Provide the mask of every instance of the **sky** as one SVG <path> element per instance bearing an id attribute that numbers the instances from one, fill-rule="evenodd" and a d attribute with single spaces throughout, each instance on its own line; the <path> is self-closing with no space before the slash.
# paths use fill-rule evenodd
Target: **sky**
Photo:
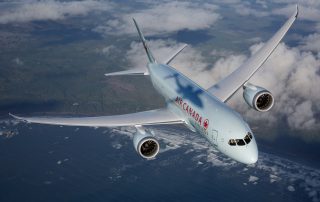
<path id="1" fill-rule="evenodd" d="M 237 0 L 215 1 L 158 1 L 140 0 L 129 3 L 125 1 L 97 1 L 93 0 L 75 1 L 59 1 L 51 0 L 41 1 L 30 0 L 26 1 L 2 1 L 0 16 L 0 24 L 25 24 L 37 21 L 55 21 L 60 22 L 67 19 L 77 17 L 81 19 L 94 15 L 101 17 L 90 30 L 106 37 L 110 36 L 129 37 L 137 36 L 131 18 L 135 17 L 149 41 L 150 47 L 158 61 L 163 61 L 186 42 L 176 38 L 178 33 L 189 31 L 210 33 L 208 37 L 214 37 L 215 28 L 239 18 L 239 23 L 244 23 L 243 27 L 248 28 L 243 30 L 242 36 L 237 37 L 239 30 L 228 29 L 228 34 L 235 36 L 227 43 L 241 48 L 235 49 L 231 47 L 215 46 L 215 44 L 195 43 L 190 44 L 172 64 L 176 68 L 191 78 L 206 89 L 226 76 L 240 65 L 260 48 L 263 44 L 294 11 L 296 2 L 299 6 L 299 18 L 284 41 L 278 47 L 262 68 L 249 82 L 266 88 L 274 95 L 276 103 L 273 109 L 266 113 L 259 113 L 249 108 L 243 100 L 241 90 L 228 102 L 231 106 L 241 113 L 249 123 L 254 122 L 269 127 L 273 127 L 283 123 L 293 132 L 289 133 L 300 136 L 303 140 L 320 140 L 316 134 L 320 131 L 320 95 L 318 87 L 320 83 L 320 2 L 316 0 L 300 0 L 296 1 L 286 0 L 273 0 L 269 1 L 259 0 L 243 1 Z M 131 63 L 131 67 L 146 66 L 146 57 L 139 41 L 135 40 L 130 43 L 130 47 L 124 54 L 125 59 Z M 245 21 L 254 19 L 270 27 L 271 31 L 260 30 L 253 25 L 249 28 Z M 117 47 L 113 45 L 108 45 L 102 50 L 105 55 L 112 54 Z M 23 62 L 16 57 L 15 62 L 23 66 Z M 255 36 L 250 35 L 250 30 L 254 30 Z M 247 34 L 251 37 L 243 38 Z M 238 45 L 242 41 L 243 45 Z"/>
<path id="2" fill-rule="evenodd" d="M 137 20 L 148 41 L 150 48 L 158 61 L 165 61 L 169 56 L 186 43 L 189 45 L 171 64 L 206 89 L 225 77 L 252 56 L 278 29 L 295 10 L 295 4 L 299 4 L 299 17 L 284 39 L 264 65 L 250 81 L 250 83 L 266 88 L 274 95 L 275 105 L 270 112 L 263 113 L 254 111 L 244 101 L 241 90 L 227 103 L 242 115 L 253 129 L 263 134 L 256 134 L 258 140 L 271 140 L 272 144 L 260 143 L 259 160 L 256 164 L 248 166 L 240 165 L 209 146 L 207 141 L 192 134 L 181 128 L 151 128 L 161 141 L 166 145 L 159 155 L 159 165 L 170 164 L 168 156 L 181 160 L 181 153 L 185 155 L 193 153 L 191 161 L 196 167 L 220 167 L 224 169 L 222 173 L 232 174 L 227 169 L 237 168 L 237 175 L 245 176 L 244 186 L 260 183 L 264 186 L 264 180 L 270 181 L 271 186 L 277 187 L 274 182 L 285 183 L 286 191 L 307 194 L 311 201 L 320 201 L 319 188 L 319 170 L 315 168 L 319 166 L 317 150 L 320 140 L 320 12 L 320 0 L 255 0 L 195 1 L 141 0 L 131 1 L 121 0 L 117 1 L 87 0 L 79 1 L 35 0 L 0 1 L 0 27 L 16 28 L 28 32 L 30 27 L 45 27 L 45 23 L 74 28 L 73 22 L 83 31 L 96 34 L 109 42 L 96 47 L 88 45 L 88 49 L 92 48 L 92 52 L 105 56 L 106 61 L 121 58 L 119 66 L 112 68 L 122 70 L 145 66 L 147 58 L 132 22 L 132 16 Z M 130 156 L 127 151 L 133 151 L 131 140 L 122 139 L 119 133 L 131 139 L 134 132 L 132 128 L 95 129 L 96 133 L 111 134 L 111 142 L 101 142 L 115 148 L 116 153 L 108 153 L 111 159 L 117 157 L 121 165 L 129 163 L 119 157 L 125 156 L 144 167 L 146 162 Z M 75 140 L 79 138 L 78 134 L 72 139 L 72 131 L 76 132 L 90 133 L 92 129 L 54 128 L 52 137 L 61 135 L 64 141 Z M 13 131 L 20 135 L 24 130 L 18 131 L 19 127 L 30 130 L 34 128 L 42 135 L 45 126 L 27 125 L 20 125 L 15 121 L 0 120 L 3 125 L 12 125 Z M 30 63 L 18 55 L 9 60 L 21 69 Z M 114 84 L 132 91 L 141 91 L 145 89 L 136 89 L 129 79 L 121 86 L 114 80 L 106 84 Z M 272 141 L 281 136 L 293 139 L 293 150 L 286 150 L 285 141 Z M 67 164 L 62 158 L 55 162 L 58 166 Z M 74 142 L 70 141 L 65 148 L 73 148 Z M 67 49 L 69 44 L 62 44 L 59 50 Z M 112 90 L 111 94 L 117 98 L 118 92 Z M 51 88 L 58 88 L 57 84 L 53 82 Z M 132 104 L 130 98 L 123 104 Z M 186 149 L 185 153 L 179 151 L 178 148 Z M 61 152 L 64 157 L 70 154 Z M 91 90 L 93 98 L 96 91 Z M 1 35 L 7 30 L 0 30 Z M 279 147 L 284 148 L 279 153 Z M 97 156 L 94 150 L 92 155 Z M 101 75 L 101 80 L 106 79 Z M 2 138 L 4 133 L 0 131 Z M 310 151 L 315 151 L 312 155 Z"/>

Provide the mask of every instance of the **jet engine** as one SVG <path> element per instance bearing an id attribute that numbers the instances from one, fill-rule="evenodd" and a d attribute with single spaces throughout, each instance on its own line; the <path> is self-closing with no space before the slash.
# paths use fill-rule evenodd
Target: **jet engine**
<path id="1" fill-rule="evenodd" d="M 155 157 L 159 152 L 160 148 L 158 141 L 148 132 L 142 127 L 140 126 L 136 126 L 137 131 L 134 135 L 133 139 L 133 143 L 136 150 L 140 156 L 146 159 L 151 159 Z"/>
<path id="2" fill-rule="evenodd" d="M 269 91 L 264 88 L 247 83 L 243 88 L 244 89 L 243 93 L 243 96 L 247 104 L 252 108 L 258 111 L 263 112 L 269 111 L 272 107 L 274 103 L 274 99 L 272 95 Z"/>

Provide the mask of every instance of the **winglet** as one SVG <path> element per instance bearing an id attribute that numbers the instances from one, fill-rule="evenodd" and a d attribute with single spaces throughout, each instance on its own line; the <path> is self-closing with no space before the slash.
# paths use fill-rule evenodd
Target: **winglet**
<path id="1" fill-rule="evenodd" d="M 146 52 L 150 63 L 155 63 L 156 61 L 153 56 L 150 50 L 147 45 L 146 41 L 143 34 L 140 29 L 135 19 L 133 18 L 132 18 L 134 22 L 136 28 L 138 32 L 140 39 L 143 44 L 144 48 Z"/>
<path id="2" fill-rule="evenodd" d="M 9 112 L 9 116 L 10 116 L 15 119 L 21 120 L 25 120 L 23 118 L 12 114 Z"/>
<path id="3" fill-rule="evenodd" d="M 295 18 L 298 18 L 299 12 L 299 8 L 297 3 L 296 6 L 296 13 Z"/>

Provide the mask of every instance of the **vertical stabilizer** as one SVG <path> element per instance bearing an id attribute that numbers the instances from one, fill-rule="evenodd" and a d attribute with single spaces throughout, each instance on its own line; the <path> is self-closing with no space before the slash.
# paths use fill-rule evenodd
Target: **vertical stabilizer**
<path id="1" fill-rule="evenodd" d="M 156 61 L 153 56 L 151 52 L 146 43 L 146 41 L 135 19 L 133 18 L 134 23 L 139 34 L 139 36 L 146 52 L 148 57 L 149 62 L 152 63 L 156 63 Z"/>

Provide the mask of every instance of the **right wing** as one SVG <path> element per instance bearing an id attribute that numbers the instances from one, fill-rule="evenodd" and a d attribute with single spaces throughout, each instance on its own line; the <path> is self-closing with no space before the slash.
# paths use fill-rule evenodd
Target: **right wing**
<path id="1" fill-rule="evenodd" d="M 166 108 L 154 110 L 147 111 L 134 113 L 121 115 L 106 116 L 92 117 L 78 117 L 74 118 L 72 117 L 68 118 L 64 117 L 22 117 L 14 115 L 9 113 L 9 115 L 16 119 L 24 121 L 28 123 L 35 123 L 55 125 L 76 126 L 102 127 L 114 127 L 125 126 L 148 125 L 173 124 L 184 123 L 184 120 L 173 113 Z"/>
<path id="2" fill-rule="evenodd" d="M 287 21 L 269 41 L 257 52 L 249 59 L 237 69 L 228 76 L 211 87 L 207 91 L 211 93 L 219 99 L 224 102 L 225 102 L 240 88 L 247 82 L 264 63 L 269 57 L 278 45 L 289 29 L 298 16 L 298 6 L 296 6 L 296 10 L 294 13 Z"/>

